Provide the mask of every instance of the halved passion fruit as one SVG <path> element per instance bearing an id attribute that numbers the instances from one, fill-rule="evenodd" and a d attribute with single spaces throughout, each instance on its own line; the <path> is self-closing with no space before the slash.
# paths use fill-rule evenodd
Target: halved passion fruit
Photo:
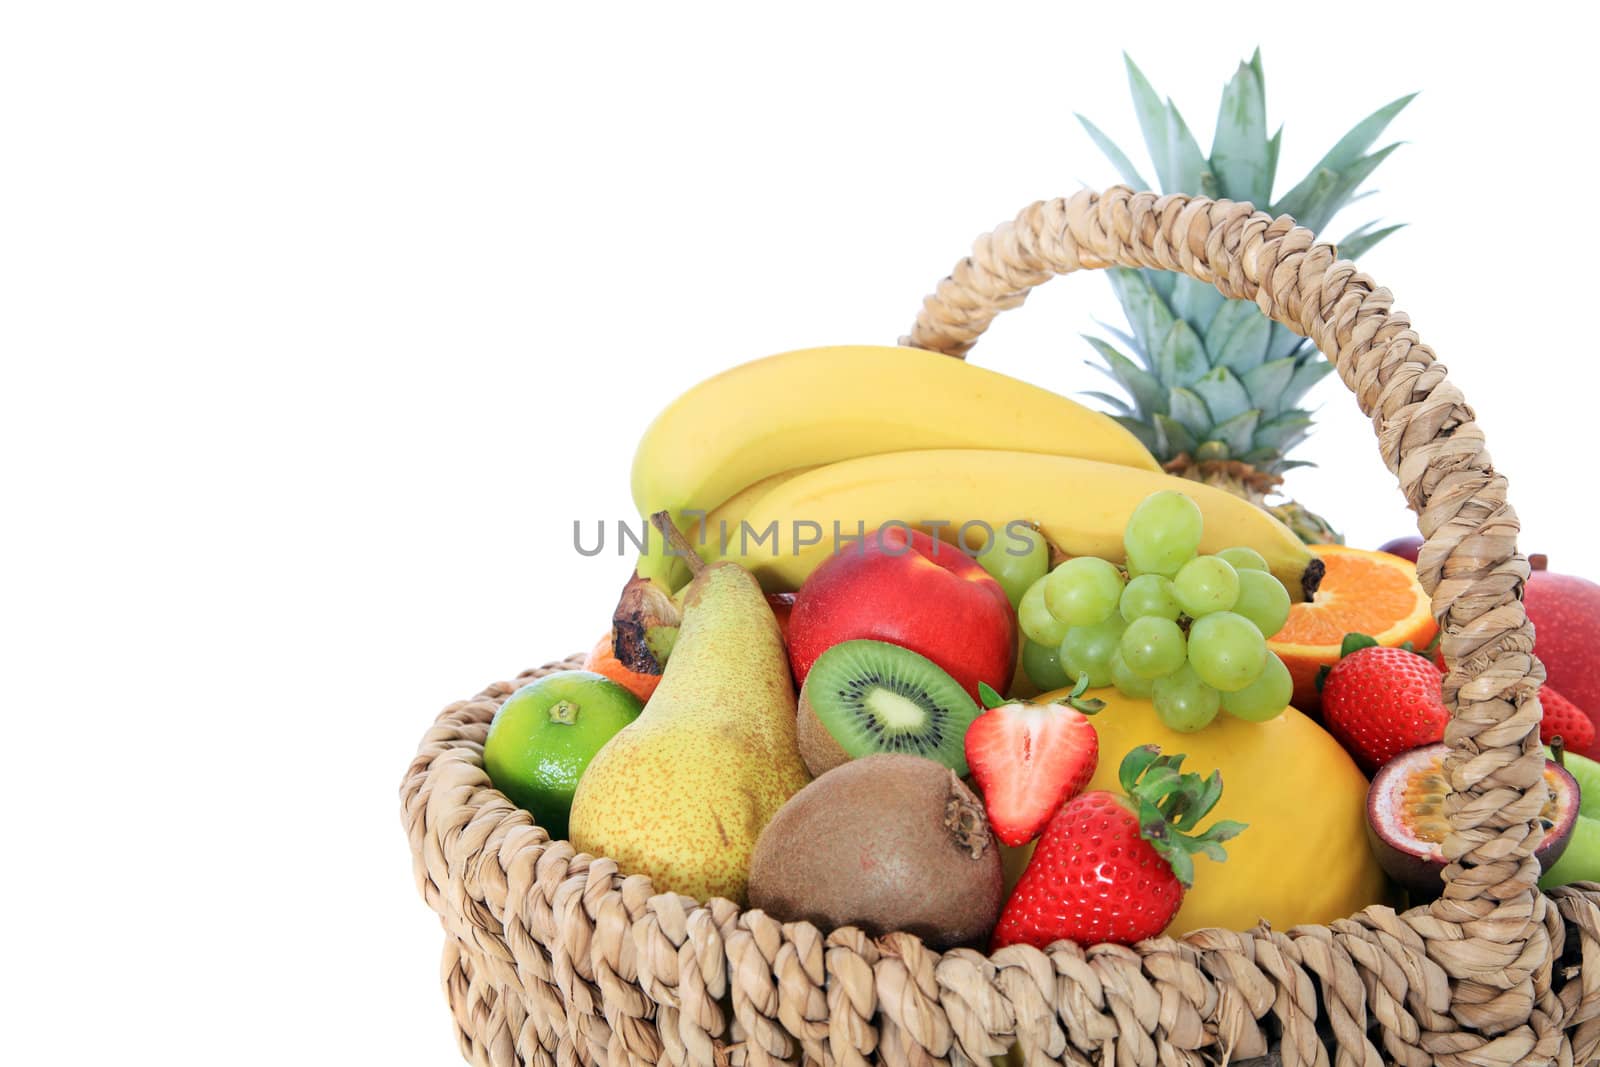
<path id="1" fill-rule="evenodd" d="M 1441 848 L 1449 829 L 1443 804 L 1447 790 L 1443 766 L 1450 747 L 1439 742 L 1405 752 L 1381 768 L 1370 785 L 1367 802 L 1368 834 L 1376 859 L 1390 877 L 1416 895 L 1431 898 L 1442 893 L 1445 861 Z M 1541 813 L 1546 833 L 1535 854 L 1545 871 L 1557 862 L 1572 836 L 1580 803 L 1580 790 L 1574 777 L 1555 761 L 1546 760 L 1545 779 L 1551 794 Z"/>

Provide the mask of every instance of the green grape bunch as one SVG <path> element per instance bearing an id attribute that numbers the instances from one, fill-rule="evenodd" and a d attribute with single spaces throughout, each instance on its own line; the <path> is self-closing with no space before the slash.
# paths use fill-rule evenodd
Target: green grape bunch
<path id="1" fill-rule="evenodd" d="M 1133 512 L 1124 531 L 1125 568 L 1095 557 L 1070 558 L 1034 580 L 1020 596 L 1017 616 L 1026 641 L 1022 657 L 1025 672 L 1042 688 L 1056 688 L 1083 678 L 1091 688 L 1112 685 L 1127 696 L 1151 700 L 1164 725 L 1185 733 L 1205 728 L 1222 713 L 1258 723 L 1279 715 L 1289 703 L 1293 685 L 1288 670 L 1266 643 L 1289 619 L 1290 597 L 1258 552 L 1246 546 L 1230 547 L 1211 555 L 1198 554 L 1204 528 L 1201 510 L 1183 492 L 1163 491 L 1148 496 Z"/>

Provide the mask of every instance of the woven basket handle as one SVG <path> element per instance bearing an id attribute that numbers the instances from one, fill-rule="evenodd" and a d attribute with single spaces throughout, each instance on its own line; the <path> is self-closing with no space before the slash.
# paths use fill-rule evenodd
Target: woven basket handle
<path id="1" fill-rule="evenodd" d="M 1529 566 L 1517 549 L 1518 518 L 1506 501 L 1506 479 L 1495 471 L 1473 412 L 1386 291 L 1289 218 L 1274 219 L 1247 204 L 1113 189 L 1033 204 L 979 241 L 928 299 L 904 343 L 961 357 L 1001 311 L 1021 304 L 1030 289 L 1061 273 L 1114 266 L 1175 271 L 1215 286 L 1226 298 L 1252 300 L 1269 317 L 1331 353 L 1339 376 L 1373 422 L 1384 461 L 1397 478 L 1427 540 L 1419 555 L 1419 576 L 1444 631 L 1442 648 L 1449 669 L 1443 692 L 1451 710 L 1449 779 L 1446 891 L 1431 911 L 1435 919 L 1459 927 L 1459 935 L 1432 943 L 1439 961 L 1454 978 L 1482 984 L 1485 1002 L 1523 982 L 1538 962 L 1526 947 L 1538 924 L 1537 865 L 1531 854 L 1542 834 L 1537 818 L 1547 798 L 1537 728 L 1543 668 L 1532 655 L 1533 633 L 1519 597 Z"/>

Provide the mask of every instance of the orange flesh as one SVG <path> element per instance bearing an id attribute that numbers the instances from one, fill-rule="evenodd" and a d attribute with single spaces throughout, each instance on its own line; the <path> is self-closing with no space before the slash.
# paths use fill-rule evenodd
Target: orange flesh
<path id="1" fill-rule="evenodd" d="M 1313 713 L 1321 704 L 1316 682 L 1320 669 L 1337 661 L 1345 634 L 1364 633 L 1393 648 L 1409 641 L 1418 650 L 1427 646 L 1437 632 L 1428 599 L 1416 580 L 1414 564 L 1398 557 L 1343 546 L 1319 545 L 1312 549 L 1327 568 L 1320 587 L 1311 602 L 1293 604 L 1285 626 L 1269 639 L 1269 647 L 1284 662 L 1294 683 L 1293 705 Z"/>
<path id="2" fill-rule="evenodd" d="M 1318 553 L 1327 569 L 1320 589 L 1311 603 L 1293 605 L 1288 622 L 1272 639 L 1279 644 L 1338 647 L 1347 633 L 1365 633 L 1383 640 L 1390 630 L 1410 623 L 1420 607 L 1425 615 L 1427 605 L 1406 560 L 1396 560 L 1401 566 L 1391 566 L 1368 555 L 1330 551 Z"/>
<path id="3" fill-rule="evenodd" d="M 615 657 L 612 631 L 607 631 L 599 640 L 585 659 L 581 669 L 601 674 L 632 692 L 640 701 L 648 701 L 661 680 L 661 675 L 646 675 L 629 670 Z"/>

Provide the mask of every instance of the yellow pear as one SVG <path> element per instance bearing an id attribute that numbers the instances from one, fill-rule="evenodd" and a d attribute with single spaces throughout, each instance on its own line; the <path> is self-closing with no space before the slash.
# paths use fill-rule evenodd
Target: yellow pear
<path id="1" fill-rule="evenodd" d="M 759 585 L 746 569 L 733 562 L 703 563 L 688 549 L 685 558 L 699 568 L 684 597 L 681 628 L 659 685 L 639 717 L 612 737 L 596 754 L 579 783 L 571 806 L 570 840 L 577 849 L 614 860 L 624 874 L 647 874 L 658 891 L 673 891 L 704 900 L 717 896 L 745 904 L 750 857 L 758 836 L 780 807 L 809 780 L 796 743 L 796 699 L 781 631 Z"/>

